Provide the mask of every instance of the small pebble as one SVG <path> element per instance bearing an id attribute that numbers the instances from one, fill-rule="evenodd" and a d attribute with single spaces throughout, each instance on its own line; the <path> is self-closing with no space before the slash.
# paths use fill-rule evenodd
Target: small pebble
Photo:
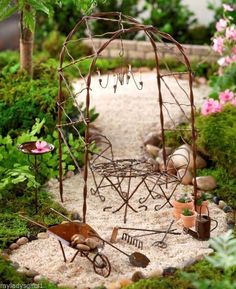
<path id="1" fill-rule="evenodd" d="M 12 250 L 15 250 L 19 248 L 19 245 L 17 243 L 13 243 L 8 247 Z"/>
<path id="2" fill-rule="evenodd" d="M 227 206 L 223 207 L 223 211 L 226 213 L 233 212 L 233 210 L 230 206 L 226 205 Z"/>
<path id="3" fill-rule="evenodd" d="M 13 268 L 17 270 L 19 267 L 20 269 L 20 266 L 18 262 L 12 262 L 11 264 Z"/>
<path id="4" fill-rule="evenodd" d="M 226 215 L 226 220 L 227 224 L 231 224 L 230 223 L 232 224 L 236 222 L 236 213 L 232 211 L 231 212 L 227 212 Z"/>
<path id="5" fill-rule="evenodd" d="M 235 224 L 234 223 L 230 223 L 228 224 L 227 225 L 227 230 L 233 230 L 235 226 Z"/>
<path id="6" fill-rule="evenodd" d="M 16 243 L 20 246 L 23 245 L 24 245 L 29 242 L 28 238 L 24 237 L 22 237 L 18 239 Z"/>
<path id="7" fill-rule="evenodd" d="M 94 238 L 88 238 L 85 240 L 85 244 L 91 248 L 92 249 L 93 249 L 97 248 L 100 244 L 102 242 L 98 242 L 100 241 Z"/>
<path id="8" fill-rule="evenodd" d="M 220 199 L 218 196 L 214 196 L 212 200 L 216 205 L 219 205 Z"/>
<path id="9" fill-rule="evenodd" d="M 72 212 L 70 218 L 71 220 L 75 220 L 82 221 L 82 219 L 79 213 L 77 212 Z"/>
<path id="10" fill-rule="evenodd" d="M 40 274 L 36 271 L 32 269 L 28 269 L 25 274 L 27 277 L 33 278 L 37 275 L 38 275 Z"/>
<path id="11" fill-rule="evenodd" d="M 40 239 L 47 239 L 49 236 L 47 232 L 41 232 L 37 234 L 37 238 Z"/>
<path id="12" fill-rule="evenodd" d="M 226 206 L 228 205 L 223 201 L 221 199 L 219 202 L 219 205 L 218 205 L 220 209 L 222 209 Z"/>
<path id="13" fill-rule="evenodd" d="M 44 279 L 45 279 L 44 276 L 40 275 L 36 275 L 33 280 L 34 280 L 35 283 L 38 283 Z"/>
<path id="14" fill-rule="evenodd" d="M 174 275 L 177 269 L 176 267 L 166 267 L 168 268 L 164 268 L 163 272 L 163 276 L 170 276 Z"/>
<path id="15" fill-rule="evenodd" d="M 120 287 L 122 288 L 132 284 L 134 282 L 130 279 L 122 279 L 118 282 L 120 282 Z"/>
<path id="16" fill-rule="evenodd" d="M 90 249 L 91 248 L 86 245 L 82 244 L 78 244 L 77 243 L 76 248 L 83 251 L 89 251 Z"/>
<path id="17" fill-rule="evenodd" d="M 154 278 L 159 277 L 163 275 L 163 270 L 160 268 L 157 269 L 151 272 L 148 276 L 148 278 Z"/>
<path id="18" fill-rule="evenodd" d="M 136 282 L 142 279 L 145 279 L 146 278 L 144 274 L 140 271 L 136 271 L 132 276 L 131 280 L 134 282 Z"/>
<path id="19" fill-rule="evenodd" d="M 65 221 L 65 220 L 61 222 L 61 224 L 65 224 L 69 223 L 69 221 Z"/>

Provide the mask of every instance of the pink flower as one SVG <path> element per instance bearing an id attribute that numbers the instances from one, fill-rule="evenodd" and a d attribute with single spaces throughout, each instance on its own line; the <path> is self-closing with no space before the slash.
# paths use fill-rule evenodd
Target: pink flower
<path id="1" fill-rule="evenodd" d="M 210 99 L 206 101 L 205 101 L 202 106 L 201 113 L 204 115 L 208 115 L 219 112 L 222 110 L 222 106 L 219 102 L 218 100 Z"/>
<path id="2" fill-rule="evenodd" d="M 220 36 L 214 39 L 213 40 L 213 50 L 221 54 L 222 54 L 224 46 L 224 39 Z"/>
<path id="3" fill-rule="evenodd" d="M 228 64 L 226 58 L 227 57 L 220 57 L 222 58 L 218 59 L 217 63 L 221 66 L 227 66 Z"/>
<path id="4" fill-rule="evenodd" d="M 234 40 L 236 40 L 236 31 L 235 27 L 231 26 L 232 27 L 228 27 L 226 30 L 226 38 Z"/>
<path id="5" fill-rule="evenodd" d="M 236 54 L 236 46 L 232 48 L 232 53 L 235 54 Z"/>
<path id="6" fill-rule="evenodd" d="M 224 11 L 230 11 L 230 12 L 234 10 L 231 6 L 227 4 L 223 4 Z"/>
<path id="7" fill-rule="evenodd" d="M 220 19 L 216 24 L 216 28 L 218 32 L 221 32 L 225 30 L 227 26 L 227 21 L 223 19 Z"/>
<path id="8" fill-rule="evenodd" d="M 37 141 L 36 144 L 36 149 L 32 150 L 33 153 L 42 153 L 50 151 L 49 147 L 47 142 L 43 141 Z"/>
<path id="9" fill-rule="evenodd" d="M 236 106 L 236 98 L 234 98 L 231 100 L 231 104 L 234 106 Z"/>
<path id="10" fill-rule="evenodd" d="M 225 91 L 220 93 L 219 96 L 220 102 L 221 104 L 225 104 L 227 102 L 231 101 L 234 97 L 234 93 L 228 89 L 226 90 Z"/>

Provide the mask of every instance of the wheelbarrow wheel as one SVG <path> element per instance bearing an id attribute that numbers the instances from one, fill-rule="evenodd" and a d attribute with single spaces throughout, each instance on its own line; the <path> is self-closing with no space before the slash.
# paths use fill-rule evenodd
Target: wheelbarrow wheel
<path id="1" fill-rule="evenodd" d="M 106 278 L 107 277 L 110 275 L 111 270 L 111 266 L 109 261 L 107 257 L 104 255 L 100 253 L 97 253 L 94 258 L 93 261 L 93 268 L 95 272 L 96 273 Z"/>

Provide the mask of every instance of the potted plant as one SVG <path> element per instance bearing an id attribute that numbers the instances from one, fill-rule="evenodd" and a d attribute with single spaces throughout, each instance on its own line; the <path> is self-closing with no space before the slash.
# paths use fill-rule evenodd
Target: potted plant
<path id="1" fill-rule="evenodd" d="M 196 212 L 200 214 L 200 210 L 201 212 L 201 214 L 206 214 L 208 209 L 208 204 L 209 204 L 208 200 L 210 199 L 210 195 L 204 192 L 202 192 L 198 194 L 196 201 Z"/>
<path id="2" fill-rule="evenodd" d="M 177 194 L 176 193 L 175 199 L 171 201 L 171 203 L 173 207 L 173 215 L 177 220 L 179 219 L 182 212 L 185 208 L 192 210 L 194 209 L 194 203 L 192 198 L 190 194 L 191 193 L 185 192 Z"/>
<path id="3" fill-rule="evenodd" d="M 196 213 L 193 211 L 187 208 L 184 208 L 180 216 L 183 223 L 183 226 L 186 228 L 190 228 L 194 226 L 195 225 Z"/>

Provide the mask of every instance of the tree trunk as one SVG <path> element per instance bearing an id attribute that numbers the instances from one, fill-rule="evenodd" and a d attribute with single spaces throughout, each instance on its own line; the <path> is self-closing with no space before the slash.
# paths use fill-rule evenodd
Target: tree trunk
<path id="1" fill-rule="evenodd" d="M 23 25 L 23 14 L 22 12 L 21 19 L 21 23 L 20 50 L 20 69 L 23 70 L 27 71 L 27 72 L 32 78 L 33 74 L 33 59 L 32 61 L 33 53 L 34 35 L 35 34 Z"/>

